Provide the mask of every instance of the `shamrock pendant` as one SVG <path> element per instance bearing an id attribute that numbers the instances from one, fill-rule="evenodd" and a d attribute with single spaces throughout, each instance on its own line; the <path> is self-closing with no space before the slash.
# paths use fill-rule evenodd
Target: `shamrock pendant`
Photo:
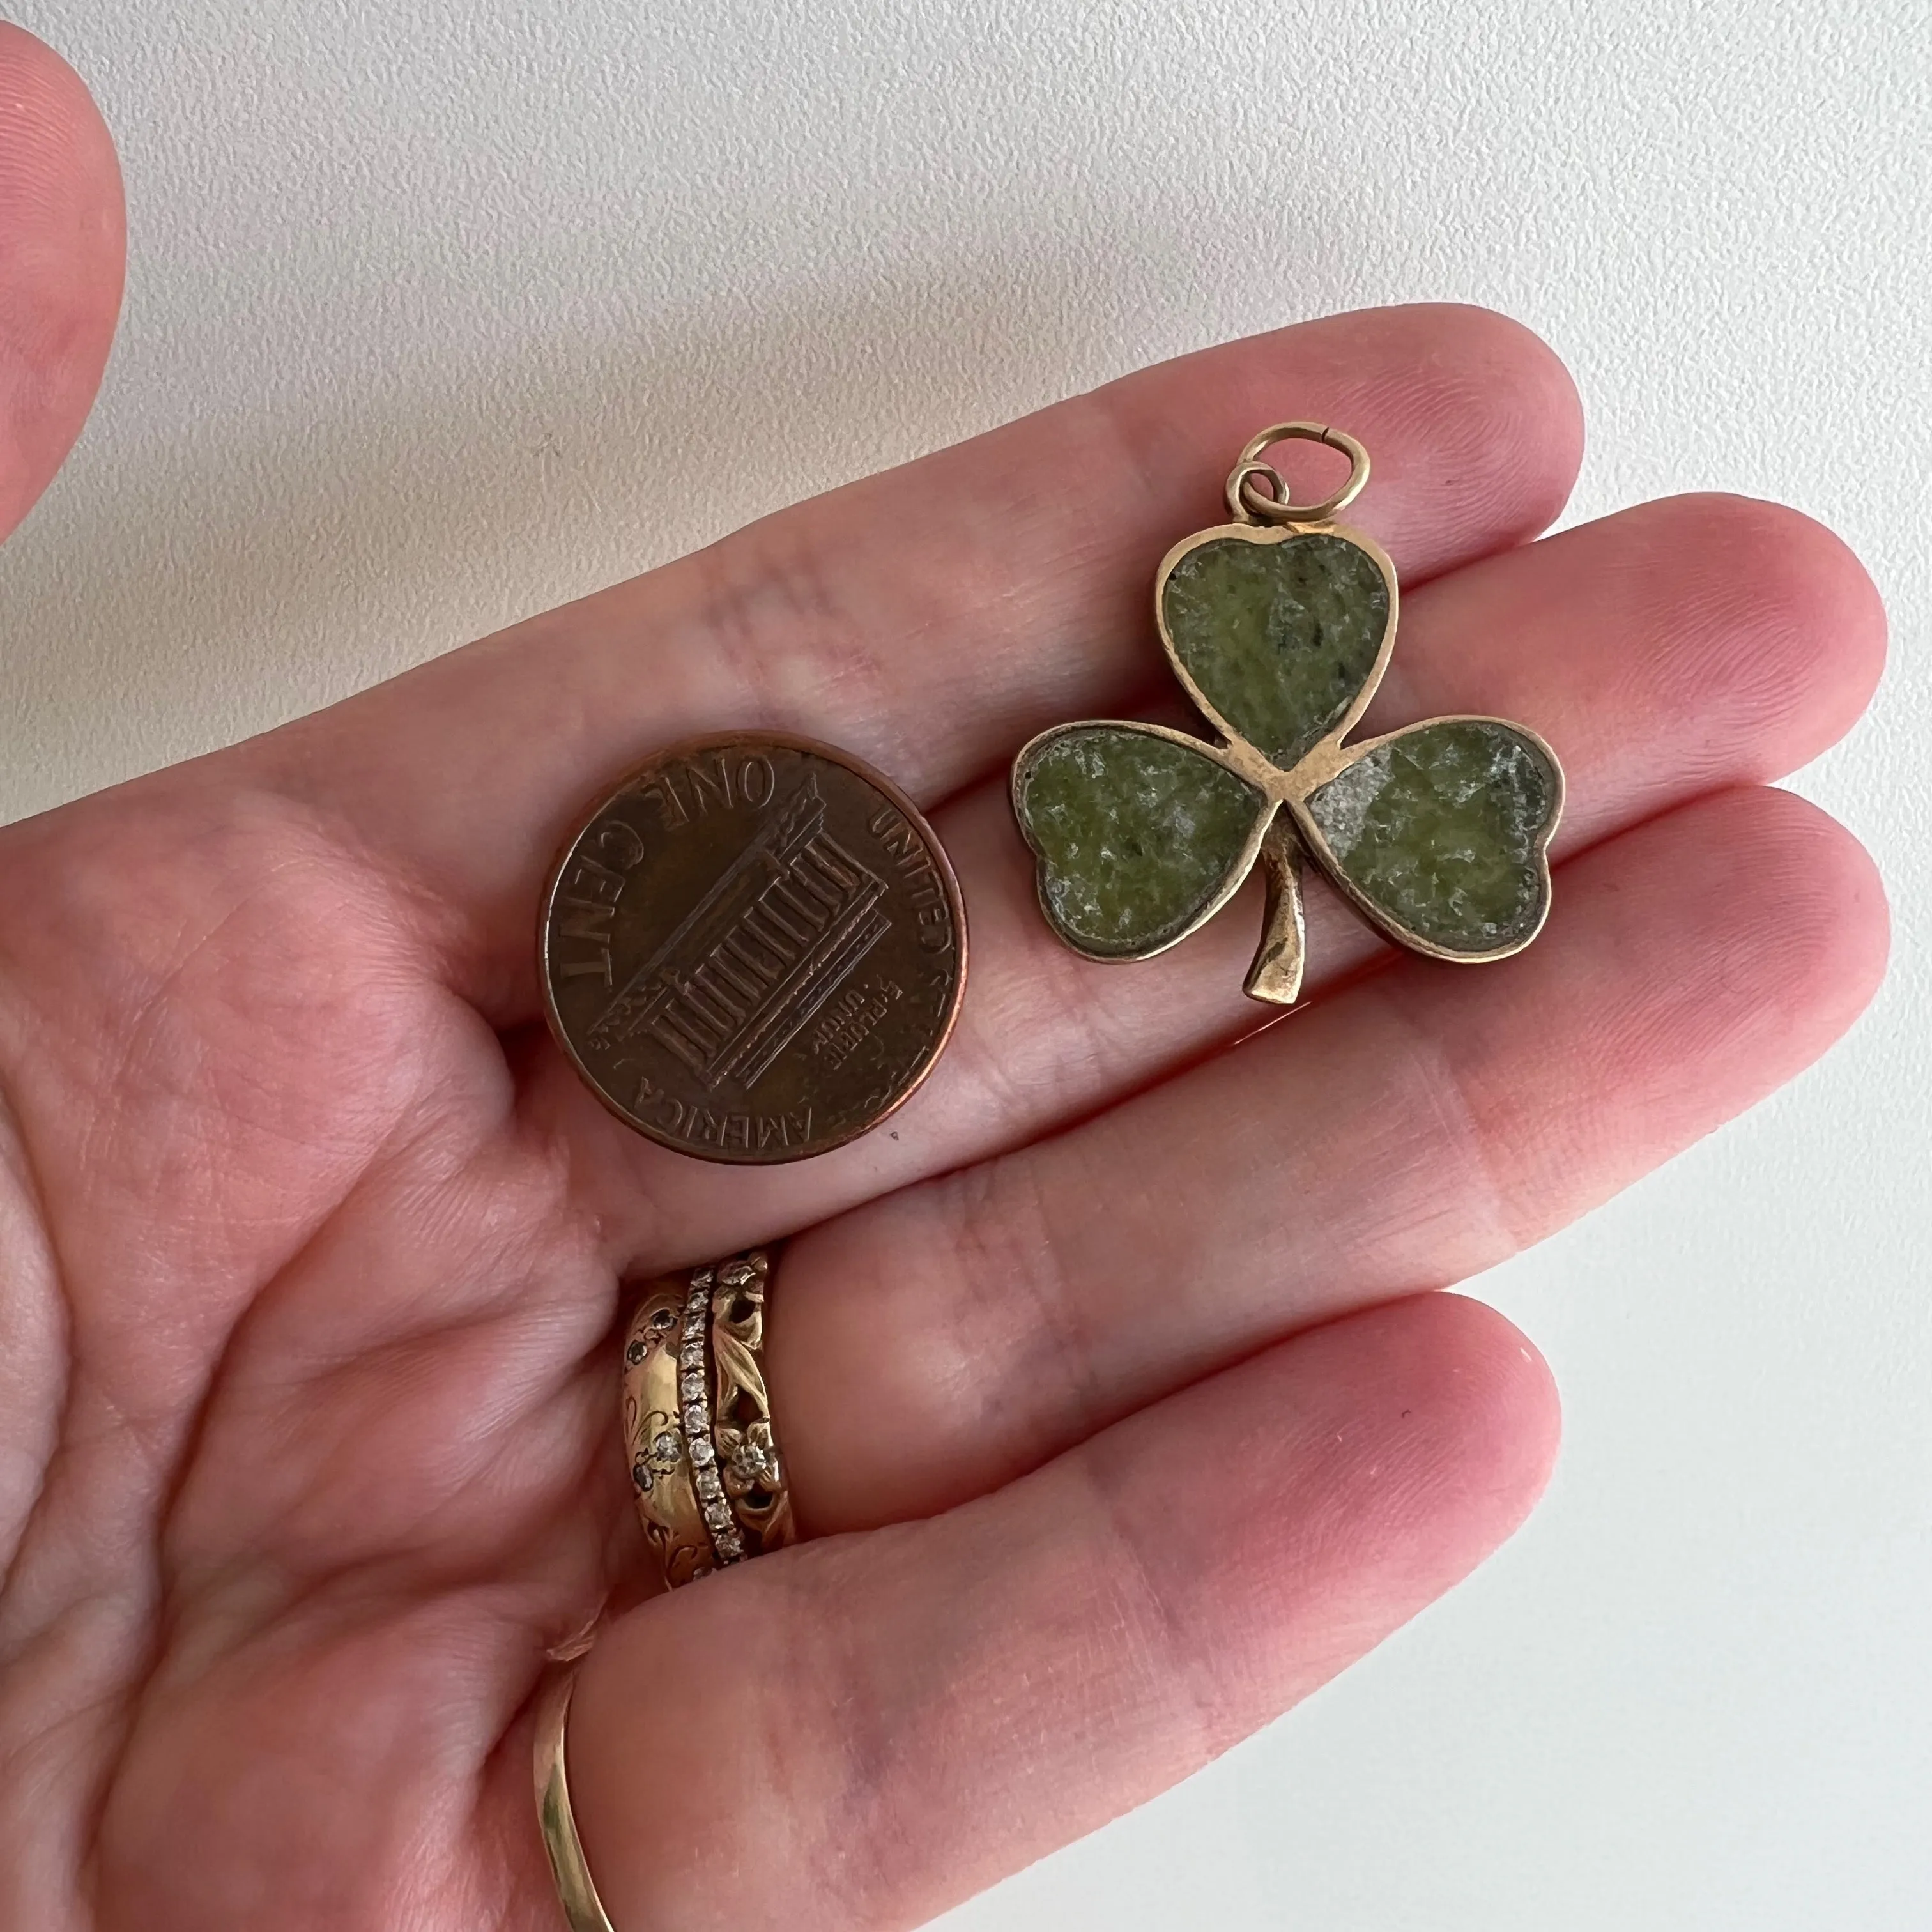
<path id="1" fill-rule="evenodd" d="M 1128 722 L 1078 722 L 1048 730 L 1022 749 L 1012 770 L 1013 808 L 1038 862 L 1039 901 L 1053 930 L 1074 950 L 1097 961 L 1143 960 L 1180 941 L 1212 917 L 1261 860 L 1270 889 L 1263 936 L 1245 985 L 1252 998 L 1286 1006 L 1298 997 L 1304 960 L 1300 868 L 1309 856 L 1351 904 L 1390 938 L 1424 955 L 1468 964 L 1500 959 L 1528 945 L 1546 917 L 1551 892 L 1546 849 L 1562 808 L 1563 774 L 1548 745 L 1526 728 L 1486 716 L 1445 716 L 1345 746 L 1381 680 L 1394 644 L 1398 596 L 1393 565 L 1372 540 L 1332 522 L 1366 483 L 1370 460 L 1356 440 L 1322 424 L 1273 425 L 1247 444 L 1226 484 L 1232 521 L 1194 534 L 1168 551 L 1155 580 L 1156 622 L 1170 664 L 1195 704 L 1221 736 L 1218 745 L 1163 727 Z M 1318 504 L 1298 506 L 1262 452 L 1289 439 L 1320 441 L 1350 457 L 1348 482 Z"/>

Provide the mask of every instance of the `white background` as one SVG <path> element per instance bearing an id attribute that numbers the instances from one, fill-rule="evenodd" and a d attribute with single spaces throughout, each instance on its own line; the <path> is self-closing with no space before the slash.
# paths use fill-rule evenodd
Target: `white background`
<path id="1" fill-rule="evenodd" d="M 1298 0 L 30 0 L 16 10 L 88 75 L 122 145 L 134 232 L 128 308 L 103 401 L 68 473 L 0 561 L 7 669 L 0 808 L 12 816 L 272 723 L 533 609 L 667 557 L 769 508 L 1170 353 L 1316 312 L 1394 298 L 1468 297 L 1508 309 L 1549 336 L 1580 375 L 1593 439 L 1575 516 L 1694 485 L 1781 496 L 1831 520 L 1864 552 L 1892 603 L 1895 654 L 1872 721 L 1802 782 L 1876 848 L 1899 914 L 1891 982 L 1852 1040 L 1792 1090 L 1588 1222 L 1480 1285 L 1549 1351 L 1568 1396 L 1568 1448 L 1544 1509 L 1502 1556 L 1351 1676 L 1180 1790 L 958 1912 L 952 1929 L 1274 1926 L 1336 1932 L 1922 1931 L 1932 1922 L 1932 1340 L 1924 1264 L 1928 1220 L 1928 434 L 1932 418 L 1932 30 L 1920 0 L 1870 4 Z"/>

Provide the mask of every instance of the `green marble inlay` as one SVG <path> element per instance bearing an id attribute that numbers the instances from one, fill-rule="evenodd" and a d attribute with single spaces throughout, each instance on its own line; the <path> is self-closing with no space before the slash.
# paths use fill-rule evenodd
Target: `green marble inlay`
<path id="1" fill-rule="evenodd" d="M 1358 545 L 1334 535 L 1310 533 L 1266 544 L 1226 537 L 1190 550 L 1170 572 L 1162 592 L 1162 618 L 1181 662 L 1220 716 L 1282 769 L 1289 768 L 1338 723 L 1370 675 L 1389 620 L 1388 587 L 1374 559 Z"/>
<path id="2" fill-rule="evenodd" d="M 1485 952 L 1517 940 L 1534 928 L 1542 907 L 1544 886 L 1537 847 L 1557 802 L 1556 776 L 1541 751 L 1508 724 L 1484 721 L 1448 722 L 1418 727 L 1369 753 L 1309 796 L 1306 806 L 1346 875 L 1396 924 L 1453 952 Z"/>
<path id="3" fill-rule="evenodd" d="M 1264 802 L 1255 789 L 1205 756 L 1166 740 L 1108 724 L 1076 728 L 1054 739 L 1024 769 L 1016 799 L 1022 826 L 1040 858 L 1042 899 L 1054 928 L 1080 951 L 1103 958 L 1139 957 L 1173 939 L 1198 918 L 1238 863 Z"/>

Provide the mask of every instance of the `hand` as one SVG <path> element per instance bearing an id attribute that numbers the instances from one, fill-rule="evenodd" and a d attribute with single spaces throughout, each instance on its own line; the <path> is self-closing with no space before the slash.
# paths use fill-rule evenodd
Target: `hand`
<path id="1" fill-rule="evenodd" d="M 1560 1226 L 1791 1076 L 1850 1022 L 1881 971 L 1886 915 L 1871 867 L 1844 832 L 1766 782 L 1812 758 L 1856 716 L 1879 668 L 1883 620 L 1864 574 L 1832 536 L 1790 511 L 1720 497 L 1654 503 L 1533 545 L 1572 482 L 1581 432 L 1570 381 L 1535 339 L 1484 312 L 1423 308 L 1336 318 L 1188 358 L 756 526 L 698 556 L 484 641 L 291 728 L 0 833 L 0 1921 L 100 1932 L 560 1925 L 532 1817 L 529 1713 L 543 1657 L 640 1569 L 617 1431 L 614 1338 L 623 1282 L 793 1232 L 774 1279 L 769 1372 L 807 1543 L 618 1617 L 583 1668 L 569 1740 L 579 1826 L 618 1928 L 906 1927 L 1159 1790 L 1298 1700 L 1457 1580 L 1512 1529 L 1543 1484 L 1558 1431 L 1546 1373 L 1522 1338 L 1478 1304 L 1433 1292 Z M 1152 568 L 1169 542 L 1212 519 L 1230 451 L 1286 413 L 1345 423 L 1374 451 L 1376 482 L 1358 509 L 1405 578 L 1401 643 L 1372 724 L 1469 709 L 1522 719 L 1560 748 L 1572 783 L 1553 920 L 1523 958 L 1472 974 L 1392 956 L 1318 901 L 1307 1010 L 1226 1052 L 1265 1014 L 1240 996 L 1256 906 L 1144 966 L 1093 968 L 1049 938 L 1004 792 L 1013 748 L 1045 724 L 1153 702 L 1166 680 L 1145 616 Z M 540 1024 L 531 932 L 546 862 L 586 796 L 654 746 L 700 730 L 766 724 L 833 740 L 884 767 L 929 805 L 964 884 L 974 960 L 962 1023 L 931 1083 L 886 1130 L 790 1169 L 711 1169 L 628 1135 L 577 1085 Z M 22 512 L 78 429 L 111 332 L 120 268 L 112 152 L 77 82 L 36 42 L 1 28 L 0 490 Z"/>

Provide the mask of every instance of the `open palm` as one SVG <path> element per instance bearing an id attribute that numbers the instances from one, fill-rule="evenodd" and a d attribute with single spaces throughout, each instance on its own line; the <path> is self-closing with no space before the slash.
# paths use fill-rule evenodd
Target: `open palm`
<path id="1" fill-rule="evenodd" d="M 0 1923 L 67 1932 L 557 1925 L 531 1810 L 529 1714 L 545 1652 L 616 1601 L 577 1693 L 571 1772 L 590 1864 L 619 1927 L 904 1927 L 1154 1792 L 1292 1703 L 1460 1577 L 1519 1521 L 1554 1453 L 1555 1404 L 1540 1362 L 1499 1316 L 1439 1288 L 1556 1228 L 1796 1072 L 1843 1030 L 1881 970 L 1883 901 L 1858 847 L 1808 806 L 1765 788 L 1848 726 L 1876 674 L 1883 620 L 1864 574 L 1831 536 L 1786 510 L 1708 497 L 1647 506 L 1537 544 L 1574 478 L 1580 430 L 1568 379 L 1534 338 L 1481 311 L 1410 308 L 1335 319 L 1185 358 L 748 529 L 712 550 L 487 640 L 272 735 L 5 830 L 0 848 Z M 1402 640 L 1370 728 L 1447 710 L 1520 718 L 1559 748 L 1572 783 L 1552 922 L 1531 953 L 1477 974 L 1391 956 L 1328 900 L 1313 904 L 1307 1007 L 1264 1034 L 1240 992 L 1256 908 L 1138 968 L 1087 965 L 1048 936 L 1004 795 L 1006 760 L 1046 724 L 1166 702 L 1146 606 L 1153 565 L 1173 538 L 1212 520 L 1229 452 L 1285 415 L 1344 423 L 1374 450 L 1377 480 L 1358 512 L 1402 574 Z M 707 1168 L 626 1134 L 575 1084 L 538 1022 L 532 928 L 545 866 L 585 798 L 654 747 L 702 730 L 766 725 L 833 740 L 888 770 L 928 806 L 962 877 L 975 958 L 961 1027 L 931 1082 L 886 1130 L 790 1169 Z M 807 1541 L 693 1589 L 622 1607 L 642 1568 L 617 1432 L 613 1335 L 625 1282 L 786 1234 L 769 1341 L 772 1396 Z M 121 244 L 112 152 L 77 81 L 34 41 L 0 28 L 0 528 L 24 514 L 80 426 L 112 334 Z"/>

